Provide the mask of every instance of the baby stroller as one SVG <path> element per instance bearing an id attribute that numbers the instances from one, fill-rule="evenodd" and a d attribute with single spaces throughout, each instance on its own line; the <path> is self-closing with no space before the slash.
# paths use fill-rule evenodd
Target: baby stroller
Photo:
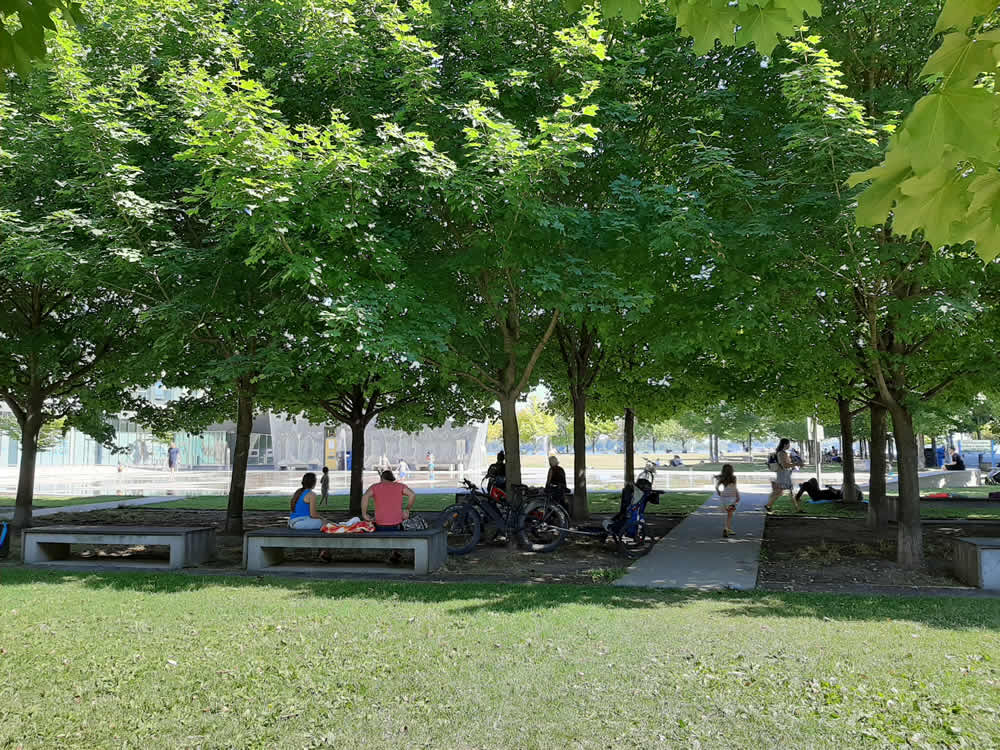
<path id="1" fill-rule="evenodd" d="M 630 557 L 640 556 L 649 550 L 651 540 L 646 537 L 646 507 L 648 503 L 659 504 L 661 492 L 653 490 L 652 484 L 648 479 L 640 478 L 634 484 L 627 484 L 622 491 L 619 512 L 612 518 L 603 522 L 604 531 L 615 541 L 620 553 Z"/>
<path id="2" fill-rule="evenodd" d="M 1000 467 L 995 466 L 985 473 L 984 483 L 988 485 L 1000 485 Z"/>

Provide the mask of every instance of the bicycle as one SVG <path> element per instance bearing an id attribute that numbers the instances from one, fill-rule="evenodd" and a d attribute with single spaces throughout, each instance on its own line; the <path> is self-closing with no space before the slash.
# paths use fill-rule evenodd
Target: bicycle
<path id="1" fill-rule="evenodd" d="M 440 525 L 446 530 L 448 554 L 459 555 L 469 553 L 482 541 L 490 542 L 500 536 L 516 540 L 521 547 L 537 552 L 549 552 L 559 546 L 565 539 L 569 525 L 569 516 L 560 504 L 552 502 L 544 492 L 539 496 L 538 492 L 522 485 L 518 487 L 524 500 L 517 506 L 509 502 L 505 493 L 495 486 L 489 494 L 468 480 L 463 480 L 466 491 L 463 499 L 442 511 Z"/>

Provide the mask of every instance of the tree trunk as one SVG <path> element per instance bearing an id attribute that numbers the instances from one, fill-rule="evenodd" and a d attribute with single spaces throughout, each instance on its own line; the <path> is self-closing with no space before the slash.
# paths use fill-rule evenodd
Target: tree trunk
<path id="1" fill-rule="evenodd" d="M 871 435 L 869 443 L 870 477 L 869 502 L 867 521 L 868 527 L 881 534 L 887 530 L 889 522 L 886 496 L 886 410 L 883 406 L 872 403 L 870 407 Z"/>
<path id="2" fill-rule="evenodd" d="M 361 516 L 361 499 L 364 492 L 363 479 L 365 444 L 365 433 L 367 421 L 362 417 L 352 420 L 349 424 L 351 431 L 351 456 L 350 491 L 350 512 L 352 516 Z"/>
<path id="3" fill-rule="evenodd" d="M 922 530 L 920 520 L 919 469 L 917 461 L 915 436 L 912 421 L 912 417 L 906 408 L 898 403 L 892 409 L 893 428 L 899 465 L 898 470 L 897 563 L 906 568 L 913 569 L 921 567 L 923 563 Z"/>
<path id="4" fill-rule="evenodd" d="M 14 528 L 22 529 L 30 527 L 32 522 L 32 510 L 34 485 L 38 448 L 38 440 L 42 424 L 42 418 L 39 410 L 28 415 L 21 426 L 20 455 L 19 472 L 15 503 L 15 508 L 12 524 Z"/>
<path id="5" fill-rule="evenodd" d="M 652 453 L 655 455 L 656 453 L 656 440 L 655 436 L 651 438 Z"/>
<path id="6" fill-rule="evenodd" d="M 520 456 L 519 429 L 516 412 L 516 396 L 504 398 L 500 402 L 501 420 L 503 431 L 503 442 L 506 459 L 506 478 L 508 491 L 512 490 L 514 485 L 522 484 Z"/>
<path id="7" fill-rule="evenodd" d="M 236 428 L 236 440 L 232 460 L 232 469 L 224 534 L 240 536 L 243 534 L 243 519 L 245 488 L 254 412 L 253 396 L 247 388 L 240 386 L 238 390 L 238 408 Z"/>
<path id="8" fill-rule="evenodd" d="M 933 458 L 931 463 L 926 465 L 926 468 L 937 468 L 937 436 L 932 436 L 931 440 L 931 444 L 932 454 Z"/>
<path id="9" fill-rule="evenodd" d="M 845 501 L 854 502 L 856 498 L 856 487 L 853 444 L 853 422 L 850 410 L 850 400 L 842 397 L 837 399 L 840 428 L 841 455 L 843 474 L 842 491 Z"/>
<path id="10" fill-rule="evenodd" d="M 587 443 L 585 419 L 586 415 L 586 397 L 582 394 L 574 394 L 573 399 L 574 475 L 574 489 L 572 503 L 572 514 L 575 519 L 582 520 L 589 517 L 589 506 L 587 498 L 586 459 L 586 451 Z"/>
<path id="11" fill-rule="evenodd" d="M 634 478 L 635 472 L 634 437 L 635 415 L 632 409 L 626 407 L 624 418 L 625 465 L 625 483 L 630 484 L 634 482 Z"/>

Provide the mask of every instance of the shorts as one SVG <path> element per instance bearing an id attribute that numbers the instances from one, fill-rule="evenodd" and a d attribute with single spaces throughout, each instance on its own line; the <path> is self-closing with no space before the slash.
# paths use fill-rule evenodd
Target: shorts
<path id="1" fill-rule="evenodd" d="M 325 522 L 323 519 L 306 516 L 298 516 L 300 517 L 290 518 L 288 522 L 289 528 L 297 530 L 317 530 L 321 529 Z"/>
<path id="2" fill-rule="evenodd" d="M 388 525 L 380 525 L 376 524 L 375 527 L 376 531 L 382 532 L 383 531 L 402 531 L 402 524 Z"/>

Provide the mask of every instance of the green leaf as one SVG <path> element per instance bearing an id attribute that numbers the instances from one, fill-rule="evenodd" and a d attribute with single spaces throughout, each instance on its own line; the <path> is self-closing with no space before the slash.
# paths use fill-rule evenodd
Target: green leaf
<path id="1" fill-rule="evenodd" d="M 963 31 L 969 28 L 975 18 L 987 15 L 997 8 L 997 0 L 947 0 L 935 28 L 935 33 L 945 32 L 951 29 L 957 29 Z"/>
<path id="2" fill-rule="evenodd" d="M 941 89 L 921 98 L 904 124 L 904 128 L 913 141 L 911 150 L 914 168 L 919 172 L 925 172 L 935 167 L 948 147 L 953 147 L 965 158 L 994 162 L 998 156 L 997 135 L 994 123 L 998 98 L 986 89 Z"/>
<path id="3" fill-rule="evenodd" d="M 977 222 L 962 226 L 960 230 L 964 241 L 971 241 L 975 243 L 976 251 L 985 262 L 991 262 L 1000 255 L 1000 224 L 987 216 Z"/>
<path id="4" fill-rule="evenodd" d="M 972 85 L 982 73 L 995 71 L 997 63 L 994 53 L 1000 38 L 1000 31 L 994 31 L 977 37 L 970 38 L 963 32 L 950 33 L 944 37 L 941 45 L 928 61 L 921 73 L 921 77 L 940 72 L 944 78 L 942 86 L 946 87 Z"/>
<path id="5" fill-rule="evenodd" d="M 737 22 L 740 27 L 736 34 L 736 43 L 741 47 L 753 41 L 760 54 L 769 55 L 780 42 L 780 37 L 790 31 L 791 19 L 788 9 L 783 8 L 755 6 L 743 11 L 738 17 Z"/>
<path id="6" fill-rule="evenodd" d="M 894 231 L 907 236 L 922 228 L 926 240 L 936 247 L 951 244 L 957 240 L 951 227 L 957 216 L 965 216 L 969 202 L 968 181 L 962 179 L 959 170 L 953 166 L 939 166 L 928 173 L 910 178 L 902 183 L 894 214 Z"/>
<path id="7" fill-rule="evenodd" d="M 974 195 L 969 207 L 969 216 L 983 212 L 996 224 L 1000 224 L 1000 172 L 993 168 L 989 173 L 977 176 L 971 180 L 968 191 Z"/>
<path id="8" fill-rule="evenodd" d="M 883 163 L 864 172 L 853 174 L 848 180 L 848 185 L 852 187 L 872 179 L 872 184 L 859 196 L 856 217 L 858 223 L 864 226 L 874 226 L 884 222 L 892 209 L 894 203 L 900 196 L 900 184 L 912 174 L 908 151 L 898 138 L 894 138 L 889 150 Z"/>

